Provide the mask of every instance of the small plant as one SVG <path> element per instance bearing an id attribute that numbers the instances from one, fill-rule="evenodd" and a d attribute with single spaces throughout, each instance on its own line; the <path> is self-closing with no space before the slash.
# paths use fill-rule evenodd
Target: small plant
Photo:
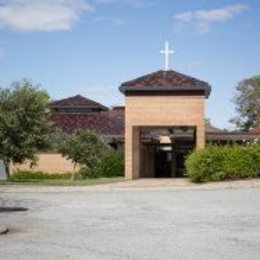
<path id="1" fill-rule="evenodd" d="M 38 171 L 16 171 L 10 176 L 10 180 L 14 181 L 33 180 L 67 180 L 71 178 L 72 174 L 70 173 L 49 173 Z"/>
<path id="2" fill-rule="evenodd" d="M 244 146 L 235 145 L 231 146 L 209 146 L 206 148 L 201 150 L 197 150 L 193 152 L 188 156 L 185 164 L 186 166 L 187 175 L 195 182 L 203 182 L 214 181 L 231 180 L 245 178 L 254 178 L 260 175 L 260 145 L 248 145 Z"/>
<path id="3" fill-rule="evenodd" d="M 124 175 L 124 158 L 122 153 L 118 151 L 112 150 L 114 149 L 109 149 L 100 159 L 93 168 L 82 167 L 78 173 L 78 174 L 82 176 L 83 179 L 90 178 L 98 178 L 102 177 L 106 178 L 115 177 L 119 177 Z"/>
<path id="4" fill-rule="evenodd" d="M 97 170 L 101 172 L 102 177 L 112 177 L 123 176 L 124 170 L 124 158 L 122 152 L 116 151 L 112 149 L 111 150 L 103 155 L 99 164 L 98 165 Z"/>

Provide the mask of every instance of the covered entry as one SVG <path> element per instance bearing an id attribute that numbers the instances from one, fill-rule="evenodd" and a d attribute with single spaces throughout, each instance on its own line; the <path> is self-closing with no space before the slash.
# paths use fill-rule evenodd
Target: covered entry
<path id="1" fill-rule="evenodd" d="M 195 78 L 169 69 L 168 62 L 168 56 L 166 56 L 166 63 L 165 70 L 161 70 L 135 79 L 121 84 L 119 89 L 125 96 L 125 175 L 126 179 L 132 179 L 148 177 L 175 177 L 182 176 L 185 156 L 193 148 L 199 149 L 204 147 L 205 143 L 205 126 L 204 117 L 205 98 L 209 97 L 211 91 L 211 87 L 208 83 Z M 169 54 L 168 44 L 166 44 L 166 50 L 161 53 Z"/>
<path id="2" fill-rule="evenodd" d="M 184 177 L 185 170 L 184 165 L 185 159 L 189 152 L 195 147 L 196 129 L 195 127 L 177 127 L 157 128 L 145 127 L 140 129 L 140 172 L 139 174 L 140 178 L 165 178 Z"/>
<path id="3" fill-rule="evenodd" d="M 210 87 L 207 83 L 185 75 L 172 71 L 159 71 L 129 82 L 123 83 L 120 89 L 126 96 L 125 109 L 125 175 L 126 179 L 132 179 L 148 177 L 175 177 L 182 176 L 185 156 L 193 148 L 199 149 L 204 147 L 205 143 L 205 128 L 204 115 L 205 99 L 210 95 Z"/>

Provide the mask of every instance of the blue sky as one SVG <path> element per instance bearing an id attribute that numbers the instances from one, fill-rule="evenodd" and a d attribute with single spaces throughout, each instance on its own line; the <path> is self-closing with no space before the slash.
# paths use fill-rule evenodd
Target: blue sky
<path id="1" fill-rule="evenodd" d="M 190 75 L 209 82 L 213 90 L 207 104 L 206 114 L 216 126 L 228 128 L 232 126 L 227 122 L 234 114 L 234 106 L 231 101 L 237 82 L 243 79 L 260 73 L 260 1 L 255 0 L 110 0 L 0 0 L 0 86 L 7 86 L 14 80 L 29 78 L 38 83 L 49 92 L 53 99 L 57 99 L 70 96 L 78 93 L 94 99 L 107 105 L 118 105 L 124 103 L 124 98 L 118 90 L 118 86 L 123 82 L 163 68 L 164 61 L 159 52 L 164 47 L 164 43 L 167 39 L 176 53 L 171 59 L 171 68 L 179 72 Z"/>

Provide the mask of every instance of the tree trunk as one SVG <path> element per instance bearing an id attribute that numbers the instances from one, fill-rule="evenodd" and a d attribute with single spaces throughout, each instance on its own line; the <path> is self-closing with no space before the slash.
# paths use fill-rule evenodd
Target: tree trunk
<path id="1" fill-rule="evenodd" d="M 10 162 L 8 161 L 4 161 L 5 170 L 7 178 L 9 179 L 10 177 Z"/>
<path id="2" fill-rule="evenodd" d="M 75 174 L 77 163 L 74 163 L 74 171 L 72 172 L 71 179 L 72 180 L 74 181 L 75 179 Z"/>

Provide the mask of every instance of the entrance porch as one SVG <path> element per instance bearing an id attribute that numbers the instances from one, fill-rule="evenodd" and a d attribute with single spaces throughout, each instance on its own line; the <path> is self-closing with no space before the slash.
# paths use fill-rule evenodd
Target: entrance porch
<path id="1" fill-rule="evenodd" d="M 184 177 L 185 173 L 185 167 L 184 163 L 186 157 L 191 150 L 195 148 L 196 140 L 196 127 L 168 127 L 166 128 L 140 128 L 140 167 L 139 178 L 173 178 Z"/>
<path id="2" fill-rule="evenodd" d="M 126 179 L 137 179 L 141 177 L 175 177 L 182 176 L 184 171 L 184 160 L 187 153 L 195 147 L 198 149 L 203 148 L 205 144 L 205 126 L 204 115 L 205 99 L 209 96 L 211 88 L 207 83 L 171 70 L 169 71 L 158 71 L 125 83 L 120 86 L 120 91 L 126 96 L 125 103 L 125 175 Z"/>

